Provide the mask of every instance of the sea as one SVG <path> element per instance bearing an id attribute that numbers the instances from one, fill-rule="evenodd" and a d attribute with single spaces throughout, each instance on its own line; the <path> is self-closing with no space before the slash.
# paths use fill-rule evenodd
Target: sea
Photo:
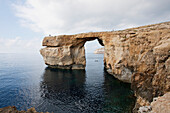
<path id="1" fill-rule="evenodd" d="M 45 65 L 42 56 L 38 53 L 0 53 L 0 108 L 10 106 L 15 106 L 19 110 L 26 110 L 33 107 L 39 112 L 67 113 L 131 113 L 134 106 L 135 100 L 133 91 L 131 89 L 130 84 L 124 83 L 116 79 L 105 71 L 103 61 L 103 54 L 86 53 L 86 70 L 72 70 L 56 69 L 52 69 Z"/>

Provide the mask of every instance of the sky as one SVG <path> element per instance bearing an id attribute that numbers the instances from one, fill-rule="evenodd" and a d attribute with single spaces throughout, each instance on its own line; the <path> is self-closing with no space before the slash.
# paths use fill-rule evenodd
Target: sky
<path id="1" fill-rule="evenodd" d="M 127 28 L 136 27 L 144 25 L 170 21 L 170 0 L 0 0 L 0 53 L 19 53 L 38 52 L 42 48 L 41 44 L 44 37 L 50 34 L 53 35 L 73 34 L 88 32 L 103 31 L 122 30 Z M 85 46 L 87 52 L 92 52 L 96 49 L 101 47 L 97 41 L 90 41 Z"/>

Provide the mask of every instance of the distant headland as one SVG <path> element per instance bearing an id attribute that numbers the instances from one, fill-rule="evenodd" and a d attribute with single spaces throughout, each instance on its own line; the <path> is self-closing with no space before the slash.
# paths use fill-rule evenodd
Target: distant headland
<path id="1" fill-rule="evenodd" d="M 94 54 L 104 54 L 104 48 L 98 48 L 100 49 L 96 49 L 94 52 Z"/>

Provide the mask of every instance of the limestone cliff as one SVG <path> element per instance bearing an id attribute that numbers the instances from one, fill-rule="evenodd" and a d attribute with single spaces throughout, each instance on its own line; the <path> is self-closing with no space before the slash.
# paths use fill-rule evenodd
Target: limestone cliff
<path id="1" fill-rule="evenodd" d="M 71 69 L 84 69 L 86 64 L 84 44 L 88 41 L 98 39 L 99 43 L 105 48 L 104 53 L 104 62 L 106 70 L 111 74 L 120 80 L 125 82 L 132 83 L 132 89 L 134 90 L 137 97 L 137 102 L 136 106 L 140 106 L 149 104 L 152 100 L 153 97 L 158 96 L 170 91 L 170 30 L 170 22 L 166 22 L 164 23 L 156 24 L 133 28 L 120 31 L 104 32 L 97 32 L 85 33 L 73 35 L 65 35 L 45 37 L 43 41 L 43 46 L 48 46 L 40 50 L 41 53 L 44 59 L 46 64 L 52 67 Z"/>

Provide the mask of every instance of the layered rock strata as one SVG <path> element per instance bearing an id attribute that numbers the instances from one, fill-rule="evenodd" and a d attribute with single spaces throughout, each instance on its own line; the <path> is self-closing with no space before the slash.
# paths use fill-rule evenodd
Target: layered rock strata
<path id="1" fill-rule="evenodd" d="M 143 106 L 149 104 L 152 100 L 152 98 L 163 94 L 170 91 L 170 31 L 170 22 L 166 22 L 164 23 L 156 24 L 133 28 L 120 31 L 102 32 L 97 32 L 85 33 L 73 35 L 67 35 L 53 36 L 45 37 L 43 41 L 43 46 L 47 46 L 40 51 L 44 59 L 45 63 L 51 67 L 71 69 L 85 69 L 86 62 L 84 44 L 88 41 L 98 39 L 99 43 L 104 47 L 104 62 L 107 72 L 111 74 L 115 77 L 124 82 L 132 83 L 132 87 L 137 97 L 137 102 L 136 106 Z"/>

